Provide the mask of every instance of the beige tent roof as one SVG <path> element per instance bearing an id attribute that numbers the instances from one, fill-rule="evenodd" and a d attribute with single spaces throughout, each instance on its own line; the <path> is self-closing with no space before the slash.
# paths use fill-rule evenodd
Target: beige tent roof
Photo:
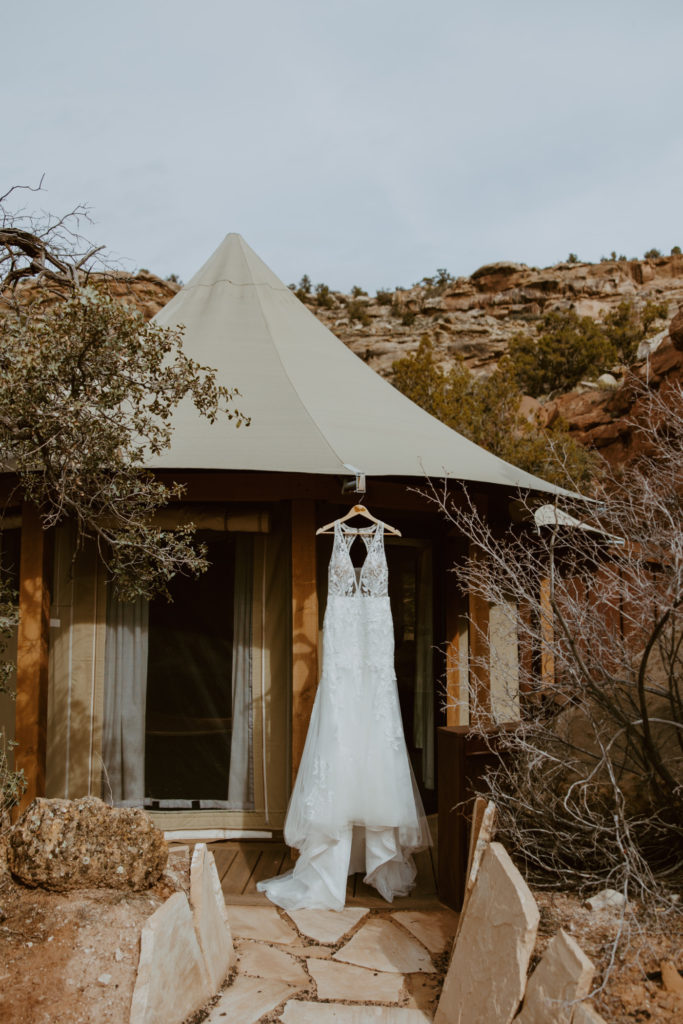
<path id="1" fill-rule="evenodd" d="M 253 470 L 347 475 L 349 465 L 370 476 L 447 477 L 555 492 L 556 487 L 507 463 L 469 441 L 419 408 L 363 363 L 313 315 L 236 234 L 229 234 L 203 267 L 154 318 L 159 325 L 185 326 L 185 351 L 194 359 L 217 370 L 220 382 L 240 388 L 239 408 L 252 418 L 250 427 L 237 429 L 226 421 L 209 424 L 186 402 L 177 410 L 171 447 L 150 464 L 159 468 Z"/>

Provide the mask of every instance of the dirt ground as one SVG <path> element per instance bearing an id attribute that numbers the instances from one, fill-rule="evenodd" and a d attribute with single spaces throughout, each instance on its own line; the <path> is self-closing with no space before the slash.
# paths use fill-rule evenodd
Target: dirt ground
<path id="1" fill-rule="evenodd" d="M 179 886 L 172 875 L 144 894 L 129 894 L 107 890 L 80 890 L 61 895 L 16 884 L 6 870 L 0 849 L 0 1021 L 4 1024 L 124 1024 L 128 1019 L 139 953 L 140 934 L 146 918 Z M 631 936 L 627 954 L 619 953 L 603 990 L 596 993 L 593 1002 L 608 1024 L 680 1024 L 683 1020 L 683 997 L 663 990 L 660 962 L 670 960 L 683 970 L 683 914 L 645 920 L 636 907 L 629 921 Z M 613 942 L 621 923 L 618 911 L 590 912 L 575 895 L 534 892 L 542 914 L 534 962 L 560 927 L 572 935 L 597 967 L 596 988 L 602 984 L 608 968 Z M 430 993 L 431 1010 L 438 993 Z"/>
<path id="2" fill-rule="evenodd" d="M 78 890 L 62 894 L 28 888 L 13 881 L 6 868 L 4 850 L 0 849 L 0 1021 L 4 1024 L 121 1024 L 128 1021 L 139 956 L 141 930 L 146 920 L 175 889 L 166 880 L 147 892 L 131 894 L 112 890 Z"/>
<path id="3" fill-rule="evenodd" d="M 671 960 L 679 970 L 683 970 L 683 913 L 646 917 L 638 906 L 631 906 L 622 923 L 620 910 L 608 910 L 596 912 L 587 909 L 579 897 L 566 893 L 550 893 L 534 891 L 540 911 L 540 924 L 532 967 L 537 961 L 550 940 L 561 927 L 573 937 L 596 966 L 594 990 L 604 987 L 593 996 L 593 1004 L 609 1024 L 633 1024 L 643 1022 L 654 1024 L 683 1024 L 683 995 L 666 992 L 662 985 L 661 962 Z M 624 932 L 624 938 L 611 969 L 610 964 L 615 939 L 621 928 Z"/>

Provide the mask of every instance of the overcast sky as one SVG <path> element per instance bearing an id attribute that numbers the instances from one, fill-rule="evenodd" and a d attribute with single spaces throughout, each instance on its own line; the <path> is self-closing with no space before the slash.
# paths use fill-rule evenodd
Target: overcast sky
<path id="1" fill-rule="evenodd" d="M 653 245 L 666 252 L 683 241 L 683 0 L 466 0 L 138 0 L 36 1 L 3 5 L 0 27 L 4 74 L 0 160 L 0 194 L 9 184 L 46 182 L 38 204 L 56 213 L 85 201 L 93 211 L 89 237 L 106 245 L 130 267 L 189 278 L 229 231 L 238 231 L 287 284 L 307 274 L 336 288 L 408 285 L 442 266 L 458 276 L 502 258 L 544 267 L 573 252 L 593 261 L 612 250 L 638 256 Z"/>

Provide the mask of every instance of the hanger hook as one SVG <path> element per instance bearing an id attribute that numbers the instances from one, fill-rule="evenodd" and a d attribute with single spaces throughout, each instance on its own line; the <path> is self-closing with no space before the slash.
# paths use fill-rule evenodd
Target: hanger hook
<path id="1" fill-rule="evenodd" d="M 353 490 L 357 494 L 364 496 L 366 492 L 366 476 L 364 472 L 356 467 L 349 464 L 344 464 L 345 468 L 349 470 L 354 476 L 355 480 L 345 480 L 342 487 L 342 493 L 346 493 Z"/>

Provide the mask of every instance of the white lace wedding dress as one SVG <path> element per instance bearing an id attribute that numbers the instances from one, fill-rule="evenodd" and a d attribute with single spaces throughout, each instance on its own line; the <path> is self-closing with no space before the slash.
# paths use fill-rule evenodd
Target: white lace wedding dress
<path id="1" fill-rule="evenodd" d="M 285 822 L 284 841 L 301 852 L 293 871 L 257 884 L 270 900 L 285 909 L 318 908 L 343 909 L 348 875 L 360 871 L 387 901 L 410 892 L 417 876 L 412 854 L 431 843 L 425 815 L 412 772 L 404 737 L 394 667 L 394 641 L 382 523 L 370 531 L 356 531 L 336 522 L 328 579 L 329 585 L 323 637 L 323 667 L 302 758 Z M 366 559 L 358 575 L 350 559 L 350 547 L 359 532 L 366 545 Z"/>

